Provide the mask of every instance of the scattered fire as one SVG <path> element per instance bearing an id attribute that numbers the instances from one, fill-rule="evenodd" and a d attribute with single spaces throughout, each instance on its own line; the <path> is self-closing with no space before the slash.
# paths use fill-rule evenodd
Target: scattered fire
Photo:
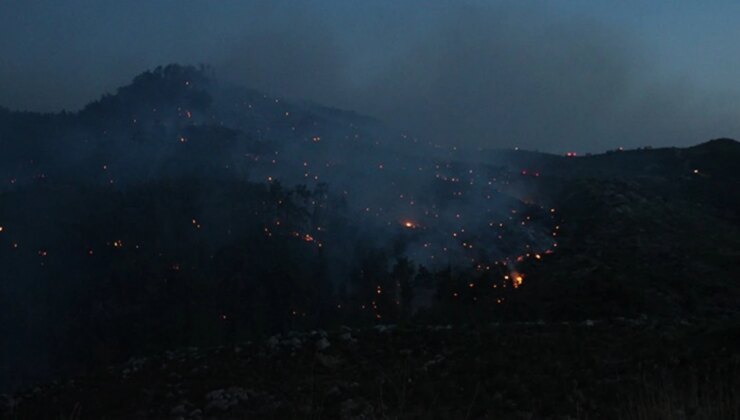
<path id="1" fill-rule="evenodd" d="M 511 276 L 513 288 L 517 288 L 523 283 L 524 279 L 524 275 L 520 273 L 516 272 L 512 272 Z"/>

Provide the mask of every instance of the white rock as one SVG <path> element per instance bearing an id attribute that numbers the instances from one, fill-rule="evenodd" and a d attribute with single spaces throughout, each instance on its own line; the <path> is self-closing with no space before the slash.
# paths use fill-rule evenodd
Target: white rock
<path id="1" fill-rule="evenodd" d="M 322 351 L 326 349 L 331 346 L 331 344 L 326 337 L 323 337 L 317 341 L 316 344 L 316 349 L 320 351 Z"/>
<path id="2" fill-rule="evenodd" d="M 280 342 L 278 336 L 271 336 L 267 341 L 267 346 L 272 349 L 276 349 L 279 346 Z"/>

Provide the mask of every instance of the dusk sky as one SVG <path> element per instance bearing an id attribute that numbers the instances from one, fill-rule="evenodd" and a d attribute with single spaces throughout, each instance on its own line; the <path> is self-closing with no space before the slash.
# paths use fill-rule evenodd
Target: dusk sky
<path id="1" fill-rule="evenodd" d="M 289 98 L 305 99 L 378 117 L 393 127 L 439 143 L 472 147 L 519 147 L 558 152 L 564 150 L 601 151 L 622 146 L 686 146 L 717 137 L 738 137 L 740 130 L 740 30 L 740 3 L 733 1 L 527 1 L 508 2 L 486 1 L 229 1 L 158 0 L 144 1 L 81 0 L 4 0 L 0 4 L 0 105 L 12 109 L 42 111 L 76 110 L 128 81 L 144 70 L 173 62 L 212 65 L 218 78 Z"/>

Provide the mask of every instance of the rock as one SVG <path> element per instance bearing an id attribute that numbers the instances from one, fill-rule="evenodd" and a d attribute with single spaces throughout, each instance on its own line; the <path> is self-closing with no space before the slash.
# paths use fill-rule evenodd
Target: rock
<path id="1" fill-rule="evenodd" d="M 342 395 L 342 391 L 339 386 L 334 386 L 327 392 L 326 396 L 330 398 L 336 398 Z"/>
<path id="2" fill-rule="evenodd" d="M 328 369 L 333 369 L 337 367 L 341 364 L 341 360 L 335 356 L 325 355 L 320 353 L 316 355 L 316 356 L 320 364 L 324 367 Z"/>
<path id="3" fill-rule="evenodd" d="M 269 348 L 274 350 L 277 349 L 280 343 L 279 337 L 277 335 L 269 338 L 266 343 Z"/>
<path id="4" fill-rule="evenodd" d="M 0 410 L 1 413 L 4 410 L 9 411 L 7 412 L 12 412 L 18 404 L 20 400 L 6 394 L 2 394 L 0 397 L 0 406 L 3 410 Z"/>
<path id="5" fill-rule="evenodd" d="M 184 404 L 182 404 L 175 406 L 170 412 L 170 414 L 174 416 L 179 415 L 183 415 L 187 413 L 187 411 Z"/>
<path id="6" fill-rule="evenodd" d="M 430 360 L 423 365 L 422 370 L 427 371 L 429 368 L 439 364 L 445 360 L 444 356 L 440 354 L 438 354 L 431 360 Z"/>
<path id="7" fill-rule="evenodd" d="M 363 400 L 357 401 L 351 399 L 347 399 L 340 405 L 340 418 L 344 419 L 361 420 L 374 418 L 378 417 L 373 412 L 372 406 Z"/>
<path id="8" fill-rule="evenodd" d="M 303 344 L 301 340 L 297 337 L 293 337 L 293 338 L 288 340 L 284 340 L 281 344 L 285 346 L 289 346 L 296 350 L 301 348 Z"/>
<path id="9" fill-rule="evenodd" d="M 249 400 L 249 392 L 239 387 L 231 387 L 227 389 L 219 389 L 208 392 L 205 398 L 207 402 L 206 411 L 212 411 L 216 410 L 223 411 L 227 411 L 233 407 Z"/>
<path id="10" fill-rule="evenodd" d="M 389 329 L 389 327 L 385 325 L 377 325 L 373 328 L 377 331 L 381 333 L 384 333 L 388 331 Z"/>
<path id="11" fill-rule="evenodd" d="M 326 349 L 332 345 L 326 337 L 323 337 L 317 341 L 316 344 L 316 348 L 318 351 L 322 351 Z"/>

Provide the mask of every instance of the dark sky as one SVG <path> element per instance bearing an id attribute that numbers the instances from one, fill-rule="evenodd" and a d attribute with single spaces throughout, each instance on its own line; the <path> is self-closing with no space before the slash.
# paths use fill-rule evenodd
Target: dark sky
<path id="1" fill-rule="evenodd" d="M 471 147 L 520 147 L 559 152 L 566 150 L 597 151 L 618 147 L 687 145 L 722 136 L 740 137 L 740 42 L 740 2 L 721 0 L 711 2 L 607 0 L 520 1 L 408 0 L 261 1 L 129 0 L 0 0 L 0 104 L 10 108 L 45 111 L 74 110 L 131 79 L 143 70 L 171 62 L 211 64 L 219 77 L 282 96 L 307 99 L 373 115 L 400 129 L 439 143 Z"/>

